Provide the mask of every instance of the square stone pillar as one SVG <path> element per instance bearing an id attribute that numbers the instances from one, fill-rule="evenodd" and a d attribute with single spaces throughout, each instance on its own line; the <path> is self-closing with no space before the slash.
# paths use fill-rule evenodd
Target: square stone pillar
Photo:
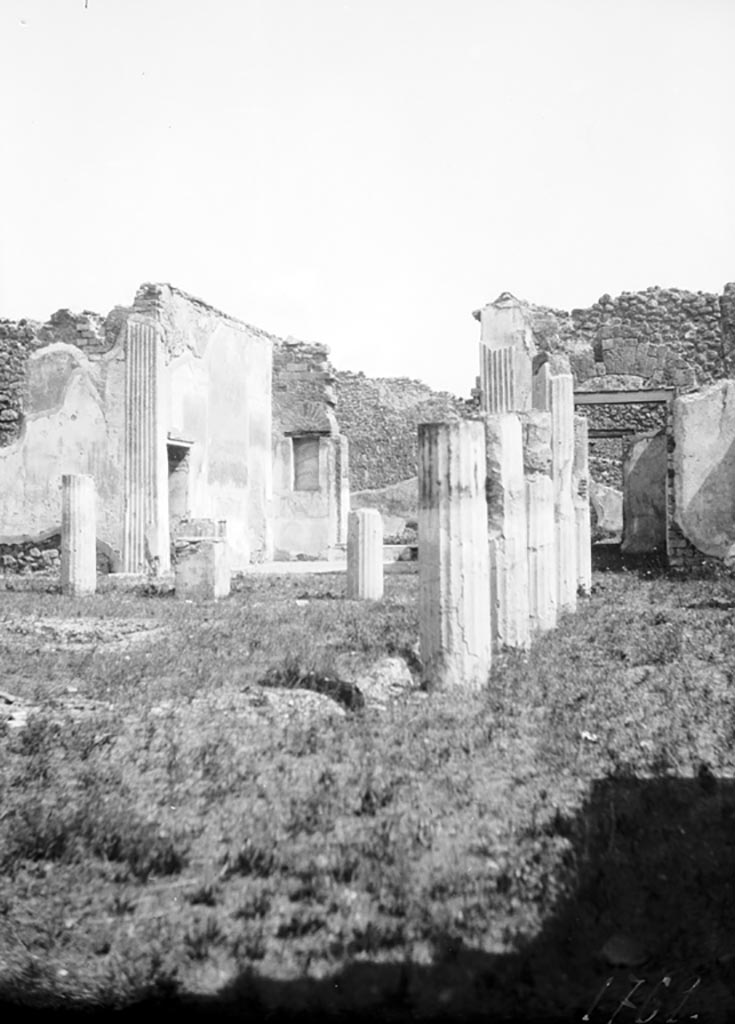
<path id="1" fill-rule="evenodd" d="M 525 489 L 528 536 L 528 580 L 529 626 L 531 636 L 554 629 L 557 623 L 557 595 L 558 583 L 554 494 L 551 472 L 552 455 L 551 448 L 551 417 L 549 413 L 533 410 L 523 415 Z"/>
<path id="2" fill-rule="evenodd" d="M 589 483 L 589 460 L 588 421 L 586 417 L 574 415 L 573 499 L 576 523 L 577 557 L 577 591 L 588 596 L 591 591 L 592 576 L 591 559 L 591 529 Z"/>
<path id="3" fill-rule="evenodd" d="M 487 494 L 492 636 L 495 648 L 526 648 L 529 642 L 528 564 L 527 559 L 527 520 L 521 421 L 516 414 L 489 415 L 485 418 L 486 440 Z"/>
<path id="4" fill-rule="evenodd" d="M 87 475 L 65 474 L 62 478 L 61 567 L 61 583 L 62 593 L 71 596 L 84 596 L 94 594 L 96 590 L 96 495 L 93 477 Z"/>
<path id="5" fill-rule="evenodd" d="M 552 363 L 546 360 L 537 370 L 534 376 L 533 394 L 534 408 L 551 414 L 552 474 L 554 497 L 558 581 L 557 594 L 559 611 L 573 611 L 576 607 L 577 585 L 577 531 L 574 505 L 572 476 L 574 456 L 574 410 L 573 379 L 571 373 L 563 371 L 563 366 L 552 368 Z M 560 368 L 563 372 L 552 372 Z"/>
<path id="6" fill-rule="evenodd" d="M 231 591 L 231 562 L 226 536 L 226 520 L 197 519 L 183 520 L 175 540 L 176 557 L 175 574 L 175 596 L 181 600 L 215 600 L 228 596 Z"/>
<path id="7" fill-rule="evenodd" d="M 347 548 L 347 599 L 380 600 L 383 596 L 384 579 L 383 564 L 383 530 L 382 517 L 378 509 L 360 509 L 350 514 Z"/>
<path id="8" fill-rule="evenodd" d="M 481 420 L 459 420 L 453 422 L 420 424 L 418 429 L 419 537 L 419 600 L 420 646 L 426 684 L 432 687 L 482 688 L 487 682 L 491 663 L 490 594 L 486 494 L 485 426 Z"/>

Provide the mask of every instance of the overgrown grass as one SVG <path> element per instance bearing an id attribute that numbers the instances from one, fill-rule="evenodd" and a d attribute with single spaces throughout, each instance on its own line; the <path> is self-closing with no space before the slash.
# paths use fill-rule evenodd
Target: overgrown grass
<path id="1" fill-rule="evenodd" d="M 726 954 L 734 908 L 730 863 L 719 862 L 735 810 L 731 784 L 735 764 L 734 625 L 735 587 L 728 578 L 704 583 L 599 574 L 592 598 L 528 653 L 498 658 L 485 694 L 409 696 L 382 710 L 343 699 L 339 715 L 260 708 L 261 683 L 311 687 L 339 700 L 335 680 L 349 686 L 379 657 L 389 654 L 414 662 L 417 636 L 415 576 L 387 577 L 386 601 L 373 605 L 342 601 L 344 578 L 336 576 L 279 580 L 250 578 L 228 602 L 198 607 L 164 599 L 109 595 L 72 603 L 53 595 L 0 594 L 4 687 L 41 705 L 27 727 L 0 735 L 0 989 L 10 998 L 60 1004 L 71 999 L 126 1005 L 145 996 L 246 991 L 263 1003 L 308 1001 L 298 982 L 340 976 L 341 1006 L 401 999 L 420 1014 L 433 998 L 439 1010 L 555 1012 L 593 1000 L 601 968 L 594 954 L 613 931 L 627 931 L 656 948 L 652 964 L 691 971 L 705 948 L 713 964 Z M 108 624 L 147 621 L 162 631 L 118 647 L 106 643 L 55 652 L 34 634 L 17 644 L 12 623 L 65 620 L 94 616 Z M 80 722 L 63 709 L 67 687 L 105 705 Z M 677 874 L 687 883 L 676 892 L 687 926 L 682 934 L 658 877 Z M 702 912 L 704 880 L 718 897 L 721 916 Z M 360 965 L 374 973 L 347 986 L 343 973 Z M 722 1001 L 722 979 L 710 973 L 708 996 Z M 567 949 L 569 964 L 558 966 L 556 949 Z M 700 840 L 695 849 L 676 829 Z M 571 962 L 575 976 L 558 983 Z"/>

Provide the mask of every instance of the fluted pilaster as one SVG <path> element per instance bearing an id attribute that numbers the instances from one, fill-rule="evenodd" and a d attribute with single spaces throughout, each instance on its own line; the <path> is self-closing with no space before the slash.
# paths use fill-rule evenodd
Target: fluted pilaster
<path id="1" fill-rule="evenodd" d="M 125 433 L 123 567 L 125 572 L 164 571 L 170 567 L 166 435 L 162 421 L 159 398 L 162 370 L 162 353 L 156 330 L 152 324 L 131 322 L 127 326 L 125 396 Z"/>

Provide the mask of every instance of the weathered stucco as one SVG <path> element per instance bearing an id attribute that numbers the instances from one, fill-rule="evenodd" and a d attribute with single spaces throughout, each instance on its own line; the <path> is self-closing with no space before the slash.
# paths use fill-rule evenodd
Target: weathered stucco
<path id="1" fill-rule="evenodd" d="M 122 526 L 121 507 L 122 495 L 119 468 L 122 463 L 124 370 L 122 349 L 119 344 L 103 356 L 91 357 L 75 346 L 59 341 L 31 353 L 28 361 L 22 427 L 19 437 L 9 445 L 0 448 L 0 541 L 7 542 L 23 537 L 34 538 L 61 527 L 61 478 L 63 474 L 88 474 L 94 477 L 96 485 L 98 534 L 119 554 Z"/>
<path id="2" fill-rule="evenodd" d="M 728 558 L 735 544 L 735 380 L 726 380 L 701 391 L 678 397 L 673 403 L 674 465 L 674 519 L 682 534 L 703 554 L 720 558 Z"/>
<path id="3" fill-rule="evenodd" d="M 61 474 L 93 475 L 97 492 L 98 538 L 111 550 L 113 567 L 119 567 L 131 530 L 145 533 L 146 557 L 156 554 L 162 567 L 168 564 L 170 444 L 179 458 L 175 485 L 178 514 L 227 521 L 232 568 L 243 568 L 251 559 L 269 558 L 272 553 L 271 372 L 272 338 L 167 285 L 143 285 L 130 308 L 117 307 L 105 321 L 91 313 L 76 317 L 64 310 L 46 323 L 4 333 L 16 349 L 22 333 L 24 360 L 14 371 L 22 385 L 12 392 L 20 396 L 11 412 L 18 424 L 15 439 L 0 448 L 0 542 L 43 536 L 61 527 Z M 136 488 L 149 481 L 156 491 L 153 502 L 139 508 L 130 473 Z M 150 343 L 157 353 L 155 360 L 132 365 L 130 352 L 151 351 Z M 139 418 L 149 409 L 153 432 Z M 130 469 L 132 457 L 149 470 Z M 143 515 L 156 521 L 134 524 Z M 155 369 L 155 381 L 144 382 Z"/>
<path id="4" fill-rule="evenodd" d="M 252 559 L 270 558 L 272 552 L 267 512 L 271 494 L 271 411 L 270 406 L 271 338 L 179 294 L 163 292 L 160 320 L 170 361 L 164 368 L 164 397 L 169 438 L 192 442 L 188 465 L 188 514 L 198 518 L 227 519 L 229 542 L 234 569 L 242 568 Z"/>

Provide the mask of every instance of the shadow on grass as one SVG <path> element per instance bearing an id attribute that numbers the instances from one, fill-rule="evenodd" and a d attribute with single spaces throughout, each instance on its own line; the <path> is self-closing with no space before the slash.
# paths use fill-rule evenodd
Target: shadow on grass
<path id="1" fill-rule="evenodd" d="M 606 543 L 592 544 L 592 567 L 594 571 L 605 572 L 629 572 L 644 577 L 648 577 L 665 574 L 667 570 L 665 552 L 653 552 L 636 555 L 627 555 L 622 553 L 620 544 Z"/>
<path id="2" fill-rule="evenodd" d="M 715 779 L 705 768 L 697 779 L 621 777 L 596 780 L 583 811 L 572 819 L 555 818 L 553 832 L 570 838 L 576 860 L 577 890 L 533 939 L 516 941 L 517 953 L 493 956 L 463 943 L 460 932 L 437 937 L 438 954 L 433 964 L 355 962 L 324 978 L 282 982 L 260 977 L 248 970 L 213 997 L 159 1001 L 116 1012 L 119 1021 L 145 1011 L 171 1011 L 200 1019 L 223 1016 L 245 1020 L 349 1019 L 353 1021 L 403 1022 L 433 1018 L 488 1022 L 500 1020 L 588 1020 L 593 1024 L 697 1020 L 701 1023 L 735 1020 L 735 782 Z"/>

